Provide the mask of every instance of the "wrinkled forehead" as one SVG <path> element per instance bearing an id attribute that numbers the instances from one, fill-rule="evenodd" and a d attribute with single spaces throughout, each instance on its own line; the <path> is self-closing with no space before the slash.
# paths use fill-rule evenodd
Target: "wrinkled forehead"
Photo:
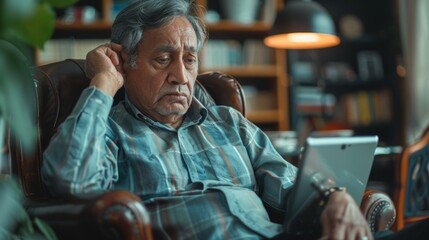
<path id="1" fill-rule="evenodd" d="M 197 37 L 194 29 L 188 20 L 184 17 L 177 17 L 162 26 L 158 28 L 154 28 L 146 29 L 141 41 L 140 44 L 144 46 L 153 48 L 149 50 L 170 52 L 179 49 L 184 49 L 188 51 L 195 52 L 197 51 Z"/>

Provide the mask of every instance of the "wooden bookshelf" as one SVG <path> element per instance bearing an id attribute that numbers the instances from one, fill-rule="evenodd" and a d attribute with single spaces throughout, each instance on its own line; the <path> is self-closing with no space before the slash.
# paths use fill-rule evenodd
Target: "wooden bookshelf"
<path id="1" fill-rule="evenodd" d="M 58 19 L 55 23 L 55 30 L 70 31 L 93 30 L 100 31 L 110 31 L 112 23 L 111 21 L 105 20 L 98 20 L 94 22 L 88 23 L 79 22 L 69 23 L 59 20 Z"/>
<path id="2" fill-rule="evenodd" d="M 258 109 L 254 109 L 250 106 L 247 116 L 249 120 L 262 127 L 267 124 L 276 126 L 275 130 L 289 130 L 289 124 L 288 81 L 286 73 L 286 59 L 284 50 L 279 50 L 271 49 L 272 55 L 270 60 L 265 62 L 255 64 L 251 63 L 244 63 L 236 65 L 220 66 L 207 66 L 202 61 L 201 71 L 220 71 L 233 76 L 237 78 L 242 85 L 253 85 L 264 94 L 265 99 L 267 90 L 270 94 L 268 101 L 274 105 L 269 104 L 263 109 L 258 105 Z M 272 24 L 258 17 L 252 24 L 243 24 L 222 18 L 222 10 L 211 6 L 216 5 L 217 0 L 197 0 L 205 9 L 218 12 L 221 16 L 220 21 L 213 23 L 208 23 L 207 25 L 209 32 L 210 40 L 238 41 L 243 46 L 247 40 L 259 41 L 262 45 L 263 38 L 268 34 Z M 282 1 L 276 0 L 267 0 L 272 2 L 276 6 L 271 13 L 274 16 L 283 5 Z M 260 51 L 256 54 L 249 54 L 260 58 Z M 258 94 L 254 97 L 257 98 L 247 102 L 253 102 L 258 100 Z M 245 96 L 251 95 L 245 92 Z"/>
<path id="3" fill-rule="evenodd" d="M 381 0 L 374 2 L 367 0 L 352 0 L 345 2 L 333 2 L 329 0 L 314 0 L 324 6 L 331 15 L 338 26 L 351 16 L 362 24 L 362 32 L 354 36 L 347 36 L 347 28 L 337 29 L 341 41 L 340 45 L 330 48 L 310 50 L 288 50 L 289 68 L 291 83 L 292 107 L 291 116 L 291 129 L 305 134 L 310 131 L 323 130 L 337 128 L 347 128 L 353 130 L 355 135 L 379 135 L 379 145 L 398 145 L 400 141 L 400 105 L 400 98 L 402 93 L 398 91 L 399 79 L 396 73 L 395 59 L 399 50 L 395 45 L 397 40 L 395 36 L 395 17 L 393 13 L 394 4 L 388 0 Z M 332 111 L 328 111 L 324 108 L 311 114 L 299 110 L 300 102 L 296 96 L 299 90 L 308 87 L 319 88 L 321 92 L 335 96 L 336 102 Z M 315 70 L 311 77 L 303 71 L 294 71 L 295 66 L 300 63 L 304 66 L 311 63 Z M 320 124 L 308 130 L 306 122 L 313 122 L 317 118 Z M 367 56 L 365 62 L 362 56 Z"/>
<path id="4" fill-rule="evenodd" d="M 219 71 L 236 77 L 242 85 L 255 84 L 257 88 L 263 88 L 262 90 L 270 92 L 274 106 L 270 106 L 265 109 L 251 110 L 248 115 L 249 120 L 258 125 L 270 124 L 275 126 L 276 130 L 289 130 L 288 92 L 287 87 L 285 52 L 281 50 L 272 50 L 272 58 L 269 62 L 255 63 L 247 63 L 242 65 L 208 66 L 202 64 L 200 72 L 213 71 Z M 100 43 L 109 39 L 112 22 L 114 0 L 89 1 L 88 2 L 80 1 L 77 6 L 91 5 L 98 11 L 99 18 L 93 22 L 87 23 L 77 21 L 70 23 L 58 19 L 55 24 L 54 38 L 45 45 L 45 50 L 51 52 L 36 52 L 35 57 L 35 61 L 37 65 L 44 64 L 66 58 L 84 58 L 86 52 L 89 45 Z M 207 23 L 210 39 L 215 40 L 235 40 L 242 44 L 248 39 L 262 43 L 263 39 L 268 33 L 272 25 L 264 19 L 258 18 L 251 24 L 242 24 L 221 18 L 217 23 Z M 210 6 L 219 0 L 196 0 L 206 11 Z M 277 7 L 272 13 L 274 17 L 277 11 L 282 5 L 282 0 L 268 0 L 264 2 L 272 1 Z M 265 89 L 267 85 L 271 89 Z"/>

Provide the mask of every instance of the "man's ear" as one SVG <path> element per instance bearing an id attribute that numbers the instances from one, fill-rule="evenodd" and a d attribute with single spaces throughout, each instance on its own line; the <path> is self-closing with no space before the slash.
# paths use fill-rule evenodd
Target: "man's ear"
<path id="1" fill-rule="evenodd" d="M 122 60 L 122 68 L 125 73 L 126 73 L 130 70 L 129 61 L 130 59 L 129 54 L 125 53 L 127 52 L 121 51 L 120 54 L 120 56 Z"/>

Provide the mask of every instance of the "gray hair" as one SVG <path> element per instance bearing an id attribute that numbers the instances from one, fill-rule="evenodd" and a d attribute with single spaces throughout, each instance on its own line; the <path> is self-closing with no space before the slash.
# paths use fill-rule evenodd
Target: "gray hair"
<path id="1" fill-rule="evenodd" d="M 197 39 L 197 51 L 200 51 L 207 37 L 207 33 L 205 25 L 200 17 L 201 9 L 191 0 L 137 0 L 132 3 L 122 10 L 117 16 L 112 26 L 111 41 L 122 45 L 124 50 L 129 56 L 129 67 L 136 68 L 137 47 L 144 34 L 144 30 L 147 28 L 157 28 L 162 26 L 176 17 L 183 16 L 187 18 L 195 31 Z"/>

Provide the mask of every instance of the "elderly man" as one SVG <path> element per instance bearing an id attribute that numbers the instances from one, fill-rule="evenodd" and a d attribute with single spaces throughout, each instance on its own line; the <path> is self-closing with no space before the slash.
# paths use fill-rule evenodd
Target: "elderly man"
<path id="1" fill-rule="evenodd" d="M 282 233 L 282 225 L 271 222 L 263 204 L 281 210 L 285 209 L 286 195 L 293 185 L 297 169 L 282 159 L 273 147 L 265 134 L 232 108 L 221 106 L 204 107 L 192 94 L 198 71 L 198 55 L 205 41 L 206 35 L 204 25 L 198 17 L 197 6 L 185 0 L 140 0 L 131 4 L 118 15 L 112 27 L 112 43 L 102 45 L 87 54 L 86 65 L 87 76 L 91 79 L 90 86 L 82 92 L 81 96 L 71 115 L 63 123 L 44 154 L 43 179 L 52 196 L 79 194 L 112 189 L 126 189 L 140 196 L 149 210 L 155 239 L 258 239 L 275 237 Z M 368 226 L 355 203 L 347 193 L 337 191 L 331 195 L 321 215 L 323 235 L 326 239 L 372 239 Z M 122 86 L 126 91 L 126 99 L 112 108 L 113 96 Z"/>

